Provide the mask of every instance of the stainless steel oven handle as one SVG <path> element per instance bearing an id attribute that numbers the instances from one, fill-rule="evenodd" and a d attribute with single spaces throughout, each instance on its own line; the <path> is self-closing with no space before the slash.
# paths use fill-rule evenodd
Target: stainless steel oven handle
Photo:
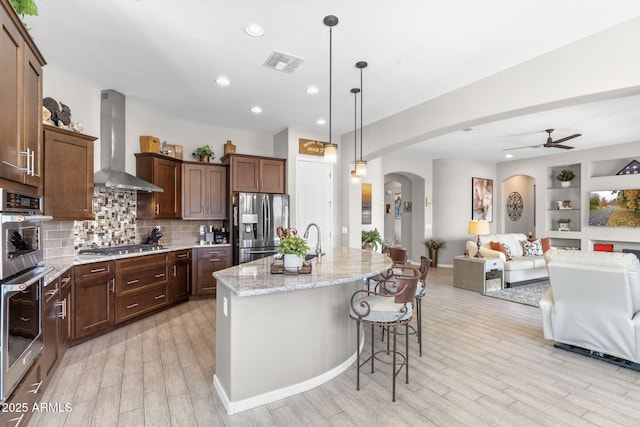
<path id="1" fill-rule="evenodd" d="M 2 285 L 2 293 L 4 297 L 10 293 L 20 292 L 24 291 L 32 285 L 38 283 L 45 275 L 54 270 L 54 267 L 37 267 L 29 278 L 23 282 L 16 283 L 12 282 L 6 283 Z"/>
<path id="2" fill-rule="evenodd" d="M 47 215 L 21 215 L 11 213 L 13 214 L 2 214 L 2 223 L 21 223 L 41 221 L 51 221 L 54 217 Z"/>

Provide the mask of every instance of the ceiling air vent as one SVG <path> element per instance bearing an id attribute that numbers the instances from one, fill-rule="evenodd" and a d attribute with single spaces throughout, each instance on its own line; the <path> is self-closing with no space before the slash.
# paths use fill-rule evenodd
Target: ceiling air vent
<path id="1" fill-rule="evenodd" d="M 263 65 L 274 69 L 280 71 L 291 73 L 300 65 L 305 61 L 301 58 L 275 51 L 274 51 L 264 63 Z"/>

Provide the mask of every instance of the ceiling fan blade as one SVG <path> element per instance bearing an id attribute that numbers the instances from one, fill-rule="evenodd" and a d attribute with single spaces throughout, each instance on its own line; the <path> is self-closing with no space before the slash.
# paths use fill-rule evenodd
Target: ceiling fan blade
<path id="1" fill-rule="evenodd" d="M 553 148 L 570 149 L 574 149 L 575 147 L 564 145 L 557 143 L 553 142 L 555 143 L 550 143 L 544 144 L 544 147 L 549 148 Z"/>
<path id="2" fill-rule="evenodd" d="M 539 144 L 535 145 L 519 147 L 507 148 L 503 149 L 503 151 L 508 151 L 521 149 L 532 148 L 539 148 L 543 146 L 543 144 Z"/>
<path id="3" fill-rule="evenodd" d="M 576 134 L 569 136 L 553 141 L 554 144 L 561 143 L 574 138 L 581 136 L 581 134 Z"/>

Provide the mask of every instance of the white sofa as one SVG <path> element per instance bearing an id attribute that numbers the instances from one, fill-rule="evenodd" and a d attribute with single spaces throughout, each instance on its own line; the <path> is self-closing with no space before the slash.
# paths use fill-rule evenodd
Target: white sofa
<path id="1" fill-rule="evenodd" d="M 527 281 L 546 278 L 548 276 L 543 256 L 523 256 L 523 250 L 522 241 L 527 241 L 527 236 L 522 233 L 507 233 L 505 234 L 493 234 L 480 236 L 480 241 L 481 245 L 480 252 L 485 257 L 500 257 L 504 262 L 504 279 L 509 287 L 518 282 Z M 513 256 L 513 260 L 507 260 L 504 253 L 491 249 L 490 244 L 491 241 L 496 242 L 505 243 L 510 247 Z M 475 256 L 477 249 L 477 242 L 475 241 L 467 241 L 466 246 L 469 256 Z"/>
<path id="2" fill-rule="evenodd" d="M 550 288 L 543 296 L 540 302 L 544 337 L 559 343 L 567 344 L 598 353 L 640 363 L 640 263 L 634 254 L 582 251 L 567 251 L 552 249 L 545 254 L 549 274 Z"/>

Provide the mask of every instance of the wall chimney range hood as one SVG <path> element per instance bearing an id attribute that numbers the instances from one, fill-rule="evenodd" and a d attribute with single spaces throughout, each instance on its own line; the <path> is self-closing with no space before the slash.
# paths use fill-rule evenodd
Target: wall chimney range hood
<path id="1" fill-rule="evenodd" d="M 101 169 L 94 174 L 94 185 L 124 189 L 151 192 L 165 192 L 162 188 L 148 182 L 130 174 L 125 171 L 125 96 L 114 90 L 102 90 L 101 96 L 100 139 L 100 163 Z"/>

